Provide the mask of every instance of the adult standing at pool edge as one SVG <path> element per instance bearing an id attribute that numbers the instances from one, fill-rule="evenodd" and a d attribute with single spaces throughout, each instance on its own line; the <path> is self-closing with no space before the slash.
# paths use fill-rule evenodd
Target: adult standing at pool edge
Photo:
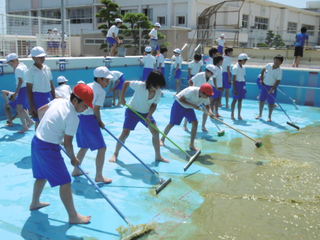
<path id="1" fill-rule="evenodd" d="M 297 34 L 296 35 L 295 47 L 294 58 L 294 62 L 292 66 L 293 67 L 299 67 L 300 62 L 302 57 L 303 57 L 303 51 L 305 43 L 308 45 L 308 41 L 309 37 L 307 33 L 306 34 L 307 30 L 306 27 L 302 27 L 301 29 L 301 33 Z"/>

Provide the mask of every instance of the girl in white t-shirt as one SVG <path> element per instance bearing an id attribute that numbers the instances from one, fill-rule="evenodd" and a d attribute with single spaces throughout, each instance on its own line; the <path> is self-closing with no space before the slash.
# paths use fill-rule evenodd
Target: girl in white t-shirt
<path id="1" fill-rule="evenodd" d="M 148 127 L 152 135 L 152 141 L 155 153 L 155 160 L 157 161 L 170 162 L 161 156 L 160 149 L 159 135 L 158 131 L 149 125 L 150 122 L 156 125 L 155 119 L 153 117 L 153 113 L 156 111 L 157 105 L 160 101 L 161 97 L 161 90 L 159 90 L 165 86 L 165 80 L 161 72 L 157 71 L 152 71 L 149 76 L 146 82 L 136 81 L 125 81 L 121 95 L 121 100 L 124 105 L 126 105 L 125 94 L 129 86 L 134 90 L 134 94 L 129 103 L 130 107 L 147 119 L 147 123 L 131 110 L 128 107 L 125 112 L 125 119 L 122 132 L 119 138 L 121 142 L 125 142 L 131 131 L 133 131 L 138 123 L 141 122 L 144 126 Z M 116 162 L 122 145 L 118 142 L 115 150 L 113 155 L 109 161 L 112 162 Z"/>
<path id="2" fill-rule="evenodd" d="M 158 31 L 161 27 L 160 23 L 155 23 L 154 26 L 154 28 L 150 31 L 148 35 L 149 35 L 150 39 L 150 46 L 152 47 L 152 51 L 156 51 L 158 55 L 159 53 L 160 47 L 158 41 Z"/>
<path id="3" fill-rule="evenodd" d="M 226 108 L 229 108 L 229 100 L 230 92 L 232 77 L 232 72 L 231 74 L 232 66 L 232 57 L 233 49 L 231 48 L 226 48 L 222 66 L 223 68 L 223 88 L 225 92 Z"/>
<path id="4" fill-rule="evenodd" d="M 145 46 L 145 56 L 143 56 L 140 60 L 142 64 L 143 62 L 144 67 L 143 70 L 142 80 L 145 81 L 146 81 L 150 73 L 155 69 L 156 65 L 156 58 L 152 55 L 151 54 L 152 50 L 151 46 L 147 46 L 146 48 Z"/>
<path id="5" fill-rule="evenodd" d="M 183 60 L 181 56 L 181 50 L 178 48 L 174 49 L 173 52 L 174 54 L 171 59 L 172 61 L 173 68 L 174 74 L 174 78 L 176 82 L 176 91 L 177 93 L 180 92 L 181 86 L 181 81 L 182 73 L 181 68 L 182 70 L 182 64 Z"/>

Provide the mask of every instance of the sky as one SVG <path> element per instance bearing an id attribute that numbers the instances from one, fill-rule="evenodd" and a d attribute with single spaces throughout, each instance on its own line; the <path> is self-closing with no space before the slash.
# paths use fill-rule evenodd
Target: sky
<path id="1" fill-rule="evenodd" d="M 283 0 L 279 1 L 273 0 L 271 1 L 275 2 L 291 6 L 301 8 L 306 8 L 306 2 L 309 1 L 313 1 L 311 0 Z"/>

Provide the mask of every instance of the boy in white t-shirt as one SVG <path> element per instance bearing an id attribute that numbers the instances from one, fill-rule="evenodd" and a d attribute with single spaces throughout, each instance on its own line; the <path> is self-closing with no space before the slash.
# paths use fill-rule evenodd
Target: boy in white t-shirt
<path id="1" fill-rule="evenodd" d="M 221 100 L 223 89 L 223 81 L 222 77 L 223 71 L 222 65 L 224 60 L 222 56 L 218 56 L 214 58 L 215 72 L 213 78 L 214 86 L 213 84 L 214 89 L 213 104 L 212 108 L 214 113 L 217 118 L 222 117 L 220 116 L 218 111 Z"/>
<path id="2" fill-rule="evenodd" d="M 113 90 L 113 100 L 112 105 L 116 106 L 120 106 L 121 102 L 120 97 L 120 92 L 122 91 L 123 85 L 125 81 L 125 78 L 124 73 L 123 73 L 119 71 L 110 71 L 113 76 L 113 78 L 112 80 L 114 84 L 113 85 L 112 92 Z M 118 99 L 118 103 L 116 105 L 116 99 Z"/>
<path id="3" fill-rule="evenodd" d="M 189 148 L 194 151 L 198 151 L 194 143 L 197 131 L 198 123 L 194 110 L 195 109 L 200 109 L 199 106 L 203 104 L 206 105 L 207 111 L 212 114 L 209 104 L 210 104 L 209 99 L 213 94 L 213 90 L 212 85 L 206 83 L 199 86 L 201 87 L 190 86 L 184 89 L 176 95 L 176 99 L 171 108 L 170 121 L 164 130 L 164 134 L 167 135 L 174 125 L 180 125 L 183 118 L 187 118 L 188 122 L 192 123 L 192 127 Z M 166 137 L 162 136 L 160 144 L 164 145 L 165 138 Z"/>
<path id="4" fill-rule="evenodd" d="M 69 85 L 67 85 L 68 80 L 63 76 L 59 76 L 57 79 L 58 87 L 55 88 L 55 91 L 56 97 L 68 99 L 70 99 L 70 95 L 72 92 L 72 91 Z"/>
<path id="5" fill-rule="evenodd" d="M 160 50 L 160 54 L 158 55 L 156 59 L 157 61 L 157 70 L 159 70 L 163 75 L 164 77 L 165 75 L 165 60 L 167 52 L 168 51 L 166 47 L 162 47 Z"/>
<path id="6" fill-rule="evenodd" d="M 174 49 L 173 52 L 174 54 L 171 59 L 172 60 L 172 64 L 174 73 L 174 78 L 176 82 L 176 91 L 177 93 L 180 92 L 181 86 L 181 81 L 182 73 L 181 68 L 182 70 L 182 64 L 183 60 L 181 54 L 181 50 L 178 48 Z"/>
<path id="7" fill-rule="evenodd" d="M 233 81 L 233 100 L 231 106 L 231 119 L 235 121 L 234 114 L 235 106 L 238 101 L 238 119 L 242 121 L 241 113 L 242 105 L 242 101 L 245 97 L 246 93 L 246 71 L 244 66 L 247 60 L 250 59 L 247 54 L 243 53 L 241 53 L 238 57 L 238 63 L 235 64 L 232 69 Z"/>
<path id="8" fill-rule="evenodd" d="M 16 89 L 14 93 L 11 97 L 11 101 L 15 100 L 17 112 L 20 119 L 22 125 L 22 129 L 18 133 L 23 133 L 27 131 L 34 123 L 31 119 L 29 115 L 28 109 L 29 107 L 27 96 L 27 91 L 25 77 L 26 73 L 28 69 L 24 63 L 20 62 L 16 53 L 12 53 L 8 55 L 7 54 L 6 61 L 14 70 L 16 82 Z"/>
<path id="9" fill-rule="evenodd" d="M 150 73 L 155 69 L 156 65 L 156 59 L 155 57 L 151 55 L 152 49 L 150 46 L 146 46 L 148 47 L 145 47 L 145 57 L 144 55 L 142 59 L 139 60 L 144 64 L 142 80 L 145 81 L 146 81 Z"/>
<path id="10" fill-rule="evenodd" d="M 159 48 L 158 37 L 158 31 L 161 27 L 160 22 L 159 24 L 158 22 L 154 24 L 154 28 L 150 31 L 148 35 L 149 35 L 150 39 L 150 45 L 152 49 L 152 51 L 157 51 L 157 54 L 159 54 L 160 46 Z"/>
<path id="11" fill-rule="evenodd" d="M 111 26 L 107 33 L 106 38 L 107 43 L 108 43 L 111 48 L 111 52 L 110 54 L 111 56 L 115 56 L 117 51 L 118 44 L 122 43 L 118 36 L 119 32 L 119 29 L 123 22 L 120 18 L 116 18 L 115 20 L 115 24 Z"/>
<path id="12" fill-rule="evenodd" d="M 161 90 L 159 90 L 165 86 L 165 80 L 161 72 L 157 71 L 150 72 L 150 74 L 146 82 L 136 81 L 126 81 L 123 88 L 121 96 L 122 103 L 126 105 L 125 94 L 129 86 L 134 90 L 134 94 L 130 101 L 128 105 L 147 119 L 147 123 L 131 110 L 128 107 L 125 112 L 125 119 L 122 132 L 119 138 L 121 142 L 125 142 L 131 131 L 133 131 L 138 123 L 141 122 L 144 126 L 148 127 L 152 135 L 152 141 L 155 153 L 155 161 L 170 162 L 161 156 L 160 150 L 159 133 L 153 127 L 149 126 L 149 121 L 155 125 L 156 125 L 155 119 L 153 117 L 153 113 L 156 111 L 157 105 L 160 101 L 161 97 Z M 122 145 L 118 142 L 115 150 L 113 155 L 109 161 L 112 162 L 116 162 Z"/>
<path id="13" fill-rule="evenodd" d="M 75 156 L 72 142 L 74 134 L 76 133 L 79 122 L 78 113 L 85 111 L 88 107 L 92 107 L 93 93 L 91 88 L 84 84 L 79 84 L 74 89 L 69 100 L 58 98 L 43 106 L 38 110 L 41 121 L 32 140 L 31 151 L 32 167 L 33 177 L 36 179 L 34 184 L 33 191 L 32 201 L 30 205 L 30 210 L 36 210 L 51 205 L 46 202 L 40 202 L 40 197 L 47 181 L 48 181 L 51 187 L 60 186 L 60 197 L 67 211 L 69 218 L 69 223 L 74 224 L 86 224 L 90 222 L 91 216 L 82 216 L 76 211 L 73 200 L 71 186 L 71 178 L 62 156 L 60 145 L 62 141 L 73 166 L 81 165 L 79 159 Z"/>
<path id="14" fill-rule="evenodd" d="M 199 54 L 195 54 L 194 56 L 194 60 L 189 63 L 188 66 L 188 70 L 189 80 L 195 75 L 200 72 L 201 72 L 201 68 L 203 64 L 201 60 L 202 58 L 203 57 Z"/>
<path id="15" fill-rule="evenodd" d="M 280 67 L 284 60 L 283 56 L 279 55 L 278 55 L 274 57 L 274 63 L 270 63 L 268 64 L 262 69 L 260 78 L 261 84 L 260 94 L 259 101 L 259 115 L 255 118 L 259 120 L 262 116 L 262 115 L 264 104 L 267 99 L 269 106 L 268 122 L 272 122 L 272 118 L 271 118 L 273 110 L 275 105 L 276 93 L 277 88 L 280 83 L 282 79 L 282 70 Z"/>
<path id="16" fill-rule="evenodd" d="M 87 151 L 88 151 L 89 147 L 91 151 L 97 150 L 96 163 L 96 171 L 95 182 L 101 182 L 107 184 L 111 183 L 112 179 L 107 178 L 103 176 L 103 168 L 105 159 L 106 145 L 100 128 L 104 128 L 105 125 L 101 118 L 100 110 L 104 104 L 106 93 L 104 89 L 109 85 L 110 81 L 113 77 L 109 70 L 104 66 L 100 66 L 102 67 L 97 67 L 94 71 L 94 82 L 88 84 L 93 90 L 94 94 L 93 105 L 93 109 L 89 109 L 82 113 L 79 117 L 80 121 L 76 136 L 77 144 L 80 149 L 77 155 L 77 157 L 81 163 L 83 160 Z M 75 176 L 79 176 L 82 174 L 76 167 L 71 175 Z"/>
<path id="17" fill-rule="evenodd" d="M 220 54 L 222 55 L 224 50 L 225 41 L 225 37 L 224 39 L 225 35 L 223 33 L 222 35 L 221 33 L 220 38 L 217 39 L 218 47 L 218 49 L 217 49 Z"/>
<path id="18" fill-rule="evenodd" d="M 222 66 L 223 70 L 223 88 L 225 92 L 226 107 L 228 110 L 229 106 L 229 100 L 230 92 L 232 77 L 232 72 L 231 74 L 232 66 L 232 58 L 233 48 L 226 48 Z M 223 96 L 223 93 L 222 94 Z"/>

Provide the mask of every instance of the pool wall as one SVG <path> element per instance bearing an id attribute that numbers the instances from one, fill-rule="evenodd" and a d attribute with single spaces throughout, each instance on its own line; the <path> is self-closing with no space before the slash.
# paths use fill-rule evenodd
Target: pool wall
<path id="1" fill-rule="evenodd" d="M 139 57 L 135 56 L 122 58 L 118 57 L 111 58 L 95 57 L 69 58 L 64 58 L 66 61 L 65 70 L 61 71 L 59 70 L 61 58 L 50 58 L 46 59 L 46 63 L 52 70 L 54 81 L 59 75 L 64 75 L 69 81 L 69 85 L 74 86 L 79 79 L 88 82 L 93 81 L 93 69 L 98 66 L 104 65 L 108 66 L 111 70 L 118 70 L 124 72 L 126 79 L 131 80 L 141 79 L 142 75 L 142 66 L 139 65 Z M 320 107 L 320 70 L 308 69 L 303 69 L 283 68 L 283 78 L 280 86 L 281 90 L 294 99 L 295 99 L 297 104 L 302 105 L 315 106 Z M 257 75 L 261 72 L 263 65 L 257 66 L 249 65 L 251 66 L 246 66 L 247 72 L 247 99 L 256 99 L 258 95 L 258 88 L 256 84 Z M 4 89 L 13 91 L 15 88 L 15 82 L 11 66 L 3 66 L 3 74 L 0 75 L 0 90 Z M 167 62 L 165 72 L 168 89 L 175 89 L 175 82 L 171 73 L 170 75 L 170 62 Z M 182 75 L 183 85 L 187 86 L 188 73 L 187 72 L 187 66 L 186 62 L 182 67 L 183 74 Z M 278 93 L 278 102 L 290 103 L 291 101 L 288 97 L 282 94 Z M 29 58 L 21 59 L 28 67 L 32 65 L 33 61 Z M 4 104 L 3 98 L 0 102 L 0 116 L 4 116 L 3 106 Z M 108 94 L 110 97 L 110 93 L 107 88 Z"/>

